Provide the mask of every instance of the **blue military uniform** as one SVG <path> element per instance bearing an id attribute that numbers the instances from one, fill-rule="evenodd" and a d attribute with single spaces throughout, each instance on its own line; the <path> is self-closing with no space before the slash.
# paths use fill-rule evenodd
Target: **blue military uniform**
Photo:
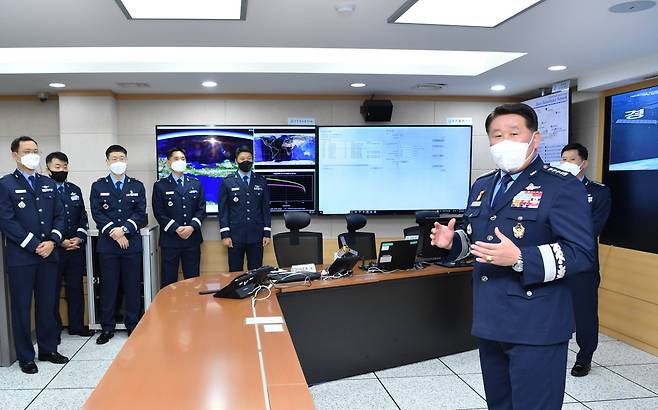
<path id="1" fill-rule="evenodd" d="M 248 259 L 248 269 L 256 269 L 262 265 L 263 249 L 262 243 L 263 237 L 271 237 L 271 218 L 269 204 L 269 192 L 267 181 L 264 177 L 253 172 L 250 173 L 249 186 L 244 181 L 237 172 L 225 177 L 220 187 L 219 198 L 219 220 L 221 239 L 231 237 L 234 247 L 228 249 L 229 271 L 242 271 L 245 251 Z"/>
<path id="2" fill-rule="evenodd" d="M 161 249 L 161 269 L 162 273 L 161 286 L 164 287 L 178 280 L 178 273 L 179 261 L 182 261 L 183 272 L 185 279 L 199 276 L 200 254 L 200 245 L 203 240 L 201 230 L 201 226 L 205 216 L 205 196 L 201 182 L 194 176 L 184 175 L 179 184 L 172 175 L 171 175 L 158 181 L 154 184 L 152 196 L 152 204 L 154 215 L 160 226 L 160 233 L 159 242 Z M 195 230 L 188 239 L 184 240 L 176 233 L 177 227 L 191 225 Z"/>
<path id="3" fill-rule="evenodd" d="M 84 330 L 83 318 L 84 314 L 84 292 L 82 279 L 85 272 L 85 244 L 87 240 L 88 218 L 81 189 L 75 184 L 68 182 L 57 184 L 56 190 L 59 194 L 63 202 L 65 211 L 65 218 L 64 239 L 81 238 L 80 249 L 68 251 L 60 247 L 57 248 L 59 259 L 56 298 L 59 300 L 62 278 L 65 282 L 65 296 L 67 304 L 68 324 L 68 333 L 78 333 Z M 59 315 L 59 308 L 56 312 L 61 327 L 61 319 Z"/>
<path id="4" fill-rule="evenodd" d="M 32 185 L 19 170 L 0 179 L 0 229 L 6 236 L 6 261 L 9 277 L 12 325 L 17 356 L 18 360 L 22 362 L 34 361 L 35 353 L 31 338 L 31 316 L 32 294 L 35 294 L 36 335 L 39 352 L 43 354 L 55 353 L 57 349 L 59 330 L 55 315 L 56 303 L 55 295 L 58 253 L 54 251 L 45 259 L 36 254 L 36 249 L 41 242 L 51 240 L 59 245 L 62 241 L 65 224 L 64 207 L 55 190 L 55 182 L 49 177 L 35 173 Z"/>
<path id="5" fill-rule="evenodd" d="M 113 332 L 116 324 L 115 316 L 117 294 L 120 283 L 124 294 L 125 314 L 125 326 L 131 332 L 137 324 L 141 310 L 140 303 L 140 284 L 142 277 L 142 241 L 139 230 L 147 224 L 145 189 L 143 184 L 136 179 L 124 176 L 120 192 L 116 187 L 109 175 L 96 181 L 92 185 L 90 197 L 91 213 L 99 231 L 99 235 L 96 249 L 99 254 L 99 265 L 101 269 L 100 285 L 101 311 L 101 324 L 103 332 Z M 125 228 L 125 235 L 129 242 L 129 247 L 125 250 L 120 248 L 119 244 L 108 235 L 115 227 Z"/>
<path id="6" fill-rule="evenodd" d="M 511 268 L 475 262 L 473 272 L 473 318 L 472 333 L 480 339 L 480 358 L 489 409 L 560 409 L 563 401 L 568 341 L 573 328 L 573 312 L 570 291 L 563 277 L 581 273 L 591 268 L 594 256 L 591 221 L 584 186 L 569 173 L 547 166 L 538 155 L 527 168 L 521 172 L 502 194 L 501 200 L 492 205 L 493 192 L 501 179 L 501 172 L 492 172 L 481 177 L 473 184 L 465 212 L 463 229 L 456 230 L 450 256 L 459 260 L 470 253 L 470 243 L 480 242 L 499 243 L 494 231 L 495 226 L 521 250 L 524 267 L 520 273 Z"/>
<path id="7" fill-rule="evenodd" d="M 585 365 L 590 363 L 598 344 L 598 287 L 600 283 L 598 256 L 598 247 L 595 247 L 595 262 L 591 269 L 580 275 L 569 277 L 568 282 L 572 293 L 576 326 L 576 340 L 579 347 L 576 363 Z M 583 182 L 587 191 L 588 202 L 590 206 L 593 226 L 593 235 L 595 244 L 604 227 L 610 213 L 611 205 L 611 194 L 609 188 L 601 184 L 584 178 Z"/>

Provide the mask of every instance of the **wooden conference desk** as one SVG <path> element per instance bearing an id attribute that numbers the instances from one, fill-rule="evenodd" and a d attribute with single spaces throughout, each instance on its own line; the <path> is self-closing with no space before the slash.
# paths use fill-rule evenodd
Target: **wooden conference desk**
<path id="1" fill-rule="evenodd" d="M 389 274 L 370 274 L 357 270 L 353 277 L 328 281 L 314 281 L 310 287 L 296 286 L 277 291 L 277 295 L 257 302 L 255 308 L 257 317 L 285 316 L 284 332 L 264 332 L 263 325 L 259 325 L 262 359 L 262 367 L 259 357 L 255 325 L 245 325 L 245 318 L 253 316 L 251 300 L 214 299 L 211 295 L 198 295 L 199 290 L 216 289 L 226 285 L 236 274 L 219 273 L 179 282 L 160 291 L 152 304 L 86 403 L 84 409 L 156 408 L 161 409 L 265 409 L 266 393 L 272 409 L 314 409 L 307 385 L 438 356 L 472 348 L 475 344 L 470 337 L 470 289 L 470 268 L 447 269 L 433 266 L 422 270 Z M 433 300 L 445 311 L 431 312 Z M 437 334 L 450 342 L 437 341 Z M 451 304 L 452 314 L 444 310 Z M 439 286 L 427 286 L 436 281 Z"/>

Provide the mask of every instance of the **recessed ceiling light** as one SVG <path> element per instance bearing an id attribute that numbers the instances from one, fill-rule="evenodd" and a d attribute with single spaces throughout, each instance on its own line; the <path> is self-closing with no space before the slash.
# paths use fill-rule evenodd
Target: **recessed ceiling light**
<path id="1" fill-rule="evenodd" d="M 55 88 L 62 88 L 66 87 L 66 84 L 62 83 L 52 82 L 54 83 L 49 83 L 49 86 Z"/>
<path id="2" fill-rule="evenodd" d="M 549 66 L 547 69 L 550 71 L 559 71 L 566 70 L 567 68 L 567 66 L 563 65 L 552 65 L 554 66 Z"/>
<path id="3" fill-rule="evenodd" d="M 631 13 L 643 11 L 651 8 L 656 5 L 656 1 L 629 1 L 627 2 L 619 3 L 609 7 L 609 11 L 613 13 Z"/>
<path id="4" fill-rule="evenodd" d="M 356 4 L 347 2 L 343 3 L 338 3 L 335 7 L 336 12 L 340 15 L 348 15 L 354 13 L 354 12 L 356 8 Z"/>
<path id="5" fill-rule="evenodd" d="M 357 83 L 359 82 L 350 84 L 350 87 L 357 88 L 361 88 L 366 87 L 366 84 L 364 83 Z"/>
<path id="6" fill-rule="evenodd" d="M 444 0 L 409 0 L 388 19 L 388 23 L 403 23 L 460 26 L 494 27 L 524 11 L 543 0 L 508 0 L 504 1 L 478 0 L 464 0 L 460 1 Z"/>
<path id="7" fill-rule="evenodd" d="M 205 87 L 210 88 L 215 87 L 219 84 L 217 82 L 213 81 L 204 81 L 203 83 L 202 81 L 202 86 Z"/>
<path id="8" fill-rule="evenodd" d="M 86 73 L 260 73 L 338 74 L 359 75 L 416 75 L 439 76 L 476 76 L 523 56 L 526 53 L 508 52 L 478 51 L 387 49 L 322 48 L 239 47 L 48 47 L 44 48 L 0 48 L 0 74 L 36 74 Z"/>
<path id="9" fill-rule="evenodd" d="M 496 84 L 498 85 L 494 85 L 489 88 L 493 91 L 504 91 L 506 88 L 506 86 L 501 84 Z"/>
<path id="10" fill-rule="evenodd" d="M 128 18 L 133 19 L 169 19 L 184 20 L 188 19 L 201 20 L 244 20 L 246 16 L 246 6 L 247 0 L 188 0 L 184 1 L 174 0 L 118 0 L 118 3 Z"/>

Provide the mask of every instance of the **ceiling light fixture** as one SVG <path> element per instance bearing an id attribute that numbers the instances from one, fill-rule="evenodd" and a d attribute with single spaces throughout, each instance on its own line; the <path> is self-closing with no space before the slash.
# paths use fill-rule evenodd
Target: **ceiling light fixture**
<path id="1" fill-rule="evenodd" d="M 42 74 L 119 73 L 279 73 L 320 74 L 377 75 L 476 76 L 521 57 L 527 53 L 481 51 L 383 49 L 323 48 L 239 47 L 46 47 L 42 48 L 0 48 L 0 74 Z"/>
<path id="2" fill-rule="evenodd" d="M 366 87 L 366 84 L 364 83 L 352 83 L 351 82 L 350 87 L 357 88 L 361 88 Z"/>
<path id="3" fill-rule="evenodd" d="M 213 81 L 205 81 L 201 83 L 202 86 L 208 88 L 212 88 L 217 86 L 218 84 L 217 82 Z"/>
<path id="4" fill-rule="evenodd" d="M 632 13 L 639 12 L 650 9 L 656 5 L 656 1 L 627 1 L 629 2 L 624 2 L 613 5 L 608 10 L 613 13 Z"/>
<path id="5" fill-rule="evenodd" d="M 49 83 L 49 86 L 53 88 L 62 88 L 66 87 L 66 84 L 62 83 L 54 82 L 53 83 Z"/>
<path id="6" fill-rule="evenodd" d="M 334 7 L 336 12 L 340 15 L 349 15 L 354 13 L 357 6 L 353 3 L 339 3 Z"/>
<path id="7" fill-rule="evenodd" d="M 458 2 L 450 0 L 409 0 L 388 19 L 389 23 L 425 24 L 434 25 L 489 27 L 494 27 L 525 11 L 543 0 L 507 0 L 503 2 L 487 0 L 463 0 Z"/>
<path id="8" fill-rule="evenodd" d="M 188 0 L 184 1 L 176 0 L 115 0 L 128 19 L 160 19 L 183 20 L 246 20 L 246 7 L 247 0 Z"/>
<path id="9" fill-rule="evenodd" d="M 563 65 L 553 65 L 546 68 L 550 71 L 559 71 L 566 70 L 567 68 L 567 66 Z"/>
<path id="10" fill-rule="evenodd" d="M 501 84 L 496 84 L 498 85 L 494 85 L 489 88 L 493 91 L 504 91 L 506 88 L 506 86 Z"/>

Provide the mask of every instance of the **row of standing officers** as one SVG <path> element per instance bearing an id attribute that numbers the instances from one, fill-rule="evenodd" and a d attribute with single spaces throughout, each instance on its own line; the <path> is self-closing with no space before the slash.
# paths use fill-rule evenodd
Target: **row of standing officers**
<path id="1" fill-rule="evenodd" d="M 54 152 L 45 157 L 49 177 L 35 172 L 41 162 L 37 142 L 29 137 L 18 137 L 11 144 L 12 159 L 18 164 L 16 171 L 0 179 L 0 229 L 6 238 L 6 259 L 9 278 L 12 327 L 17 356 L 21 370 L 29 375 L 39 371 L 34 359 L 60 364 L 68 363 L 68 358 L 57 352 L 62 328 L 58 305 L 61 280 L 65 280 L 69 335 L 91 336 L 92 332 L 83 325 L 84 303 L 83 278 L 86 255 L 84 250 L 88 239 L 88 221 L 82 192 L 78 186 L 67 181 L 69 159 L 64 153 Z M 100 319 L 102 331 L 96 341 L 97 345 L 107 343 L 114 335 L 116 324 L 117 300 L 124 300 L 124 322 L 129 335 L 138 323 L 141 310 L 142 244 L 140 229 L 147 225 L 146 192 L 143 183 L 126 175 L 128 150 L 119 145 L 112 145 L 105 152 L 110 173 L 92 184 L 90 198 L 91 213 L 99 231 L 96 249 L 100 270 Z M 181 262 L 185 278 L 199 276 L 201 228 L 205 215 L 205 197 L 202 185 L 198 179 L 185 173 L 187 166 L 184 149 L 174 148 L 167 153 L 167 162 L 173 173 L 154 184 L 152 198 L 153 212 L 160 226 L 160 241 L 162 264 L 162 288 L 178 279 L 178 267 Z M 240 147 L 236 153 L 238 172 L 225 178 L 226 184 L 220 190 L 220 232 L 229 249 L 230 270 L 241 271 L 246 252 L 250 269 L 262 265 L 263 246 L 269 244 L 270 228 L 269 195 L 265 179 L 251 172 L 253 154 L 250 147 Z M 35 301 L 35 320 L 38 352 L 37 356 L 31 341 L 31 306 L 33 293 Z"/>

